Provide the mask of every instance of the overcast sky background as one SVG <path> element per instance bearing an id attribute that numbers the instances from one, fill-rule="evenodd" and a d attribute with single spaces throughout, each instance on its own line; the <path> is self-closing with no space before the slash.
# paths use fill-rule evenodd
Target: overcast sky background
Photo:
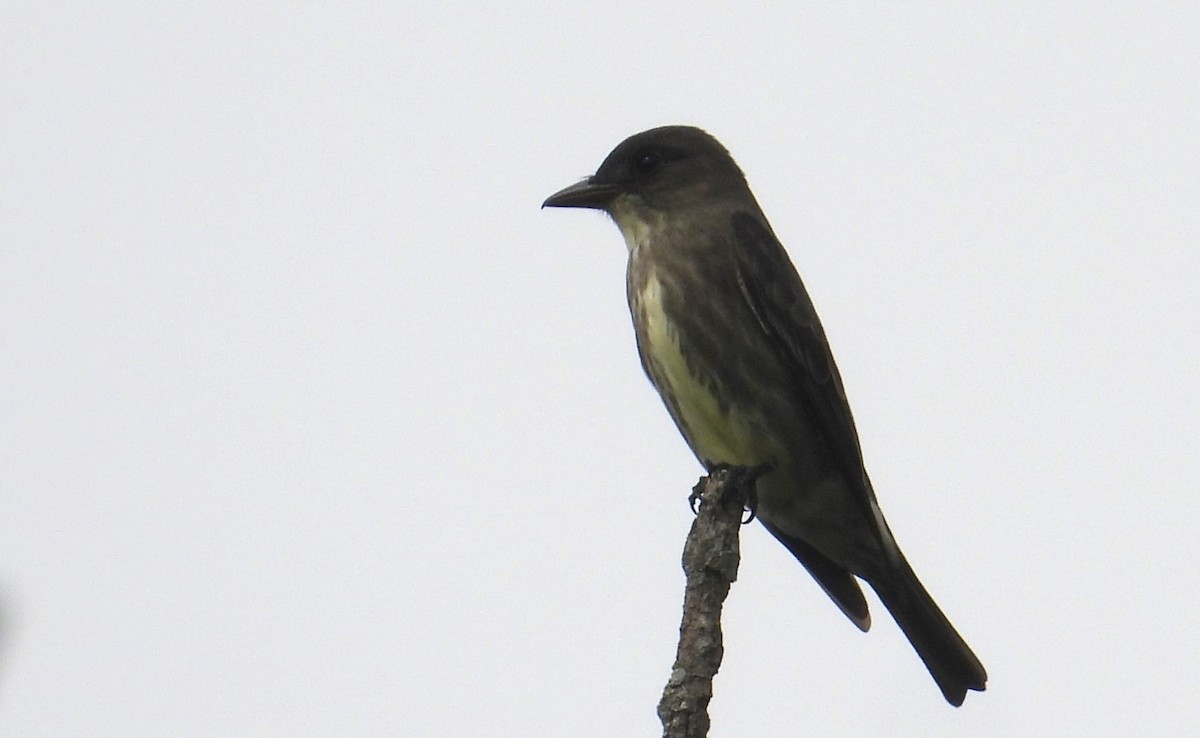
<path id="1" fill-rule="evenodd" d="M 880 502 L 916 571 L 988 667 L 990 689 L 951 709 L 876 598 L 872 633 L 861 635 L 759 525 L 745 530 L 741 574 L 725 608 L 726 661 L 715 683 L 712 736 L 1183 735 L 1200 725 L 1200 575 L 1196 379 L 1200 361 L 1200 6 L 1180 2 L 1102 9 L 1094 4 L 1011 3 L 989 10 L 945 3 L 779 6 L 612 3 L 351 3 L 51 4 L 6 2 L 0 21 L 0 736 L 643 736 L 660 732 L 654 710 L 674 655 L 683 582 L 678 558 L 691 516 L 684 501 L 700 470 L 640 371 L 624 299 L 625 245 L 601 214 L 538 209 L 545 196 L 589 173 L 625 135 L 668 122 L 702 125 L 730 147 L 809 286 L 840 364 Z"/>

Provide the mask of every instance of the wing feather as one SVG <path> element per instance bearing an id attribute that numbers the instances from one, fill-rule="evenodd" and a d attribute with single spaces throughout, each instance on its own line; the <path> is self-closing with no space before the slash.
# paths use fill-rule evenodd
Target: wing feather
<path id="1" fill-rule="evenodd" d="M 735 259 L 738 284 L 758 323 L 781 357 L 790 362 L 798 394 L 821 430 L 838 465 L 853 488 L 862 492 L 862 501 L 870 519 L 869 499 L 872 495 L 863 467 L 859 441 L 842 381 L 823 329 L 811 300 L 796 270 L 779 241 L 761 219 L 747 212 L 737 212 L 732 217 Z"/>

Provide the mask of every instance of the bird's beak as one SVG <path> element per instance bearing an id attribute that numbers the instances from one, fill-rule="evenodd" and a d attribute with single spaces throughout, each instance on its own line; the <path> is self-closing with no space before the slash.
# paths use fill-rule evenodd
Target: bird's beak
<path id="1" fill-rule="evenodd" d="M 553 194 L 543 202 L 542 207 L 566 207 L 604 209 L 609 205 L 617 194 L 617 190 L 614 186 L 595 182 L 595 177 L 590 177 L 571 185 Z"/>

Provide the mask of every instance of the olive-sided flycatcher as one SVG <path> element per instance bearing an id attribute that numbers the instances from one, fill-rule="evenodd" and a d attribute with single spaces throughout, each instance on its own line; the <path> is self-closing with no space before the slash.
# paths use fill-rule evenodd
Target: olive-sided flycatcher
<path id="1" fill-rule="evenodd" d="M 866 632 L 871 622 L 857 576 L 872 585 L 952 705 L 961 705 L 967 690 L 984 690 L 986 670 L 917 579 L 887 526 L 865 469 L 848 401 L 826 337 L 802 281 L 754 198 L 739 167 L 719 141 L 696 127 L 669 126 L 638 133 L 616 146 L 593 175 L 550 196 L 543 206 L 599 209 L 612 216 L 628 247 L 627 294 L 642 365 L 684 438 L 705 468 L 770 465 L 757 484 L 756 517 L 804 566 L 853 623 Z"/>

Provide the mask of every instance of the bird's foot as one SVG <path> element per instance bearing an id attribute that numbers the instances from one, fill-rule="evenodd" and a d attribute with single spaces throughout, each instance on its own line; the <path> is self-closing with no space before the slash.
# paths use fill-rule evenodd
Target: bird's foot
<path id="1" fill-rule="evenodd" d="M 696 503 L 700 500 L 707 478 L 718 473 L 724 473 L 726 477 L 726 483 L 732 486 L 742 488 L 746 498 L 744 510 L 749 514 L 742 520 L 742 524 L 748 524 L 755 519 L 757 507 L 757 489 L 756 484 L 758 479 L 772 470 L 773 466 L 769 463 L 764 463 L 753 466 L 740 466 L 721 463 L 713 466 L 707 477 L 701 477 L 689 496 L 689 505 L 693 513 L 697 513 Z"/>

